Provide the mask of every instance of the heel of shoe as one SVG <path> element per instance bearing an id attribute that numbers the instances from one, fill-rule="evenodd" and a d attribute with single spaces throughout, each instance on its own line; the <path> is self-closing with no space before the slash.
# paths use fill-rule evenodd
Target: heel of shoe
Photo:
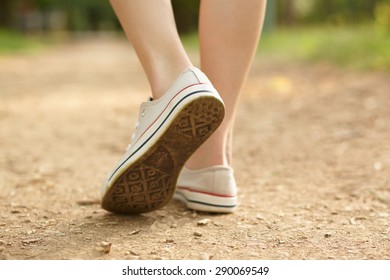
<path id="1" fill-rule="evenodd" d="M 232 169 L 224 166 L 214 166 L 198 170 L 190 170 L 184 167 L 180 174 L 175 194 L 175 198 L 185 203 L 188 208 L 200 211 L 222 213 L 231 213 L 236 209 L 237 203 L 237 187 L 234 178 Z"/>
<path id="2" fill-rule="evenodd" d="M 237 206 L 237 196 L 220 196 L 215 194 L 207 193 L 202 193 L 193 190 L 189 188 L 182 187 L 178 187 L 174 195 L 174 198 L 181 201 L 186 204 L 189 209 L 206 212 L 219 213 L 231 213 L 235 211 Z"/>

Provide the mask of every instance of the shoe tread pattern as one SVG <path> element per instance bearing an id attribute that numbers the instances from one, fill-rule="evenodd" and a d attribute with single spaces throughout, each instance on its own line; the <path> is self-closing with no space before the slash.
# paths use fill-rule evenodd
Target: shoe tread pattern
<path id="1" fill-rule="evenodd" d="M 115 213 L 128 214 L 137 214 L 152 211 L 160 208 L 170 201 L 174 193 L 178 176 L 180 171 L 184 164 L 191 155 L 217 128 L 223 119 L 224 113 L 224 108 L 222 103 L 218 99 L 211 97 L 201 97 L 188 104 L 181 111 L 173 120 L 169 126 L 156 143 L 142 156 L 132 165 L 128 167 L 126 171 L 121 174 L 110 189 L 103 198 L 102 203 L 102 207 L 107 210 Z"/>

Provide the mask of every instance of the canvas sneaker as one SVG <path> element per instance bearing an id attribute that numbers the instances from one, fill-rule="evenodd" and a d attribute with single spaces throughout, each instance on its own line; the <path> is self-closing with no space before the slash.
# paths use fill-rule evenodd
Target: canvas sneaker
<path id="1" fill-rule="evenodd" d="M 186 161 L 205 140 L 217 129 L 224 117 L 224 106 L 221 98 L 206 76 L 198 68 L 192 67 L 183 71 L 169 90 L 159 99 L 146 102 L 141 104 L 138 125 L 127 151 L 105 181 L 101 189 L 101 204 L 104 209 L 115 213 L 132 214 L 147 212 L 157 209 L 165 205 L 173 196 L 180 171 Z"/>
<path id="2" fill-rule="evenodd" d="M 196 170 L 191 170 L 185 167 L 182 170 L 178 179 L 177 187 L 174 196 L 174 198 L 184 202 L 188 208 L 200 211 L 222 213 L 231 213 L 236 209 L 237 203 L 237 186 L 234 178 L 233 169 L 225 166 L 213 166 Z"/>

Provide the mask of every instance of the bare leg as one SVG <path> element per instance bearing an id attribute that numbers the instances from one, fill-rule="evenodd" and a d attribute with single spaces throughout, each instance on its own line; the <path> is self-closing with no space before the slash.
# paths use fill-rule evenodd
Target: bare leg
<path id="1" fill-rule="evenodd" d="M 199 28 L 201 59 L 201 66 L 202 70 L 209 78 L 218 91 L 225 103 L 226 111 L 225 119 L 220 127 L 196 152 L 185 165 L 189 168 L 196 169 L 213 165 L 230 165 L 231 161 L 231 147 L 233 124 L 236 112 L 237 102 L 248 74 L 258 43 L 264 18 L 266 1 L 264 0 L 202 0 L 201 4 Z"/>
<path id="2" fill-rule="evenodd" d="M 132 44 L 147 75 L 152 91 L 153 97 L 156 99 L 162 96 L 182 71 L 186 68 L 192 65 L 182 45 L 177 31 L 170 0 L 110 0 L 113 7 L 129 40 Z"/>

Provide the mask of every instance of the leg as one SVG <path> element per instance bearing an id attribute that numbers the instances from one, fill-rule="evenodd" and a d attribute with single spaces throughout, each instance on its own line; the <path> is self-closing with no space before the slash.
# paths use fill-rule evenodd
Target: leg
<path id="1" fill-rule="evenodd" d="M 132 43 L 150 82 L 154 100 L 142 103 L 137 127 L 133 135 L 132 140 L 125 154 L 105 180 L 101 188 L 101 204 L 104 209 L 113 212 L 127 214 L 136 214 L 155 210 L 164 206 L 171 199 L 174 194 L 179 173 L 190 156 L 217 128 L 222 122 L 224 115 L 224 106 L 221 98 L 204 73 L 192 66 L 190 61 L 180 41 L 175 24 L 170 0 L 111 0 L 113 6 L 129 39 Z"/>
<path id="2" fill-rule="evenodd" d="M 110 0 L 115 11 L 128 38 L 131 42 L 147 75 L 152 91 L 153 97 L 157 99 L 162 96 L 172 83 L 183 70 L 192 65 L 183 47 L 177 32 L 170 0 L 133 0 L 129 1 L 123 0 Z"/>
<path id="3" fill-rule="evenodd" d="M 239 0 L 202 0 L 201 4 L 199 28 L 201 59 L 201 66 L 202 70 L 209 78 L 220 94 L 226 106 L 226 113 L 225 118 L 222 124 L 214 134 L 197 151 L 185 165 L 191 169 L 196 169 L 213 165 L 230 165 L 231 161 L 231 141 L 233 125 L 236 109 L 237 102 L 247 75 L 256 50 L 261 30 L 265 12 L 266 0 L 247 0 L 243 1 Z"/>

